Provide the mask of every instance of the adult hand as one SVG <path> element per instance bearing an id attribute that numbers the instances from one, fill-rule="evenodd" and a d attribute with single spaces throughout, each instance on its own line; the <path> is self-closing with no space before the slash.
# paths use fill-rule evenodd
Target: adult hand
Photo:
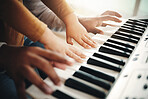
<path id="1" fill-rule="evenodd" d="M 85 27 L 88 32 L 91 32 L 95 34 L 97 33 L 104 34 L 102 33 L 104 32 L 99 29 L 95 27 L 102 26 L 111 25 L 109 24 L 103 23 L 103 21 L 107 21 L 111 20 L 109 21 L 121 22 L 121 20 L 120 20 L 116 17 L 120 17 L 122 16 L 118 13 L 113 11 L 108 11 L 104 12 L 101 16 L 95 17 L 85 17 L 79 18 L 80 23 Z M 111 26 L 113 26 L 112 24 Z"/>
<path id="2" fill-rule="evenodd" d="M 47 94 L 51 94 L 52 93 L 52 89 L 45 83 L 43 81 L 36 73 L 34 70 L 34 67 L 41 69 L 42 71 L 46 73 L 53 82 L 54 84 L 58 85 L 60 84 L 60 80 L 53 68 L 53 65 L 51 62 L 54 62 L 59 63 L 58 66 L 55 65 L 57 64 L 53 64 L 57 67 L 61 66 L 59 64 L 68 65 L 72 65 L 72 63 L 64 58 L 64 57 L 54 52 L 48 50 L 44 50 L 40 48 L 36 47 L 15 47 L 4 45 L 0 48 L 0 63 L 2 67 L 0 68 L 4 68 L 12 78 L 14 80 L 18 94 L 20 99 L 26 99 L 25 92 L 25 86 L 24 79 L 27 79 L 34 84 L 41 90 L 45 93 Z"/>
<path id="3" fill-rule="evenodd" d="M 108 15 L 115 16 L 119 18 L 123 17 L 117 12 L 108 10 L 109 11 L 106 11 L 100 15 Z"/>

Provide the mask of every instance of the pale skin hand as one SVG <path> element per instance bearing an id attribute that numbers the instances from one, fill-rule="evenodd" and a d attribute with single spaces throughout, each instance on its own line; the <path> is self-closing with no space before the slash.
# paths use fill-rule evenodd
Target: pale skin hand
<path id="1" fill-rule="evenodd" d="M 51 30 L 47 28 L 39 41 L 39 42 L 43 43 L 46 49 L 50 49 L 50 50 L 58 52 L 62 54 L 63 55 L 68 55 L 70 57 L 74 59 L 78 62 L 83 62 L 82 58 L 83 58 L 87 57 L 78 49 L 73 46 L 68 44 L 56 36 L 52 32 Z"/>
<path id="2" fill-rule="evenodd" d="M 94 17 L 90 17 L 82 18 L 84 17 L 80 18 L 79 19 L 80 23 L 85 27 L 87 31 L 95 34 L 98 33 L 103 34 L 103 31 L 99 30 L 101 29 L 99 29 L 95 27 L 102 26 L 111 25 L 109 24 L 103 23 L 103 21 L 108 21 L 108 20 L 117 22 L 121 22 L 122 21 L 117 18 L 123 17 L 118 13 L 113 11 L 107 11 L 102 14 L 100 15 L 102 16 Z M 113 26 L 112 24 L 111 26 Z"/>
<path id="3" fill-rule="evenodd" d="M 78 43 L 85 48 L 90 49 L 92 47 L 96 47 L 96 42 L 91 39 L 88 34 L 85 28 L 79 23 L 78 19 L 74 13 L 72 13 L 68 15 L 64 18 L 64 22 L 66 26 L 66 37 L 67 43 L 72 44 L 73 44 L 72 39 L 73 39 Z"/>
<path id="4" fill-rule="evenodd" d="M 47 94 L 51 94 L 52 93 L 52 89 L 45 83 L 43 81 L 36 73 L 34 70 L 34 67 L 41 69 L 42 71 L 46 73 L 53 82 L 54 84 L 59 85 L 60 85 L 60 80 L 53 68 L 54 66 L 58 68 L 64 69 L 67 65 L 72 65 L 72 62 L 69 61 L 61 55 L 58 55 L 60 54 L 48 50 L 44 50 L 40 48 L 36 47 L 15 47 L 4 45 L 0 48 L 0 64 L 3 64 L 1 68 L 4 68 L 10 76 L 14 80 L 18 94 L 19 98 L 22 99 L 27 99 L 26 97 L 25 90 L 25 86 L 24 79 L 27 79 L 34 84 L 41 90 L 45 93 Z M 59 64 L 53 64 L 53 62 Z M 62 67 L 63 65 L 64 67 Z"/>

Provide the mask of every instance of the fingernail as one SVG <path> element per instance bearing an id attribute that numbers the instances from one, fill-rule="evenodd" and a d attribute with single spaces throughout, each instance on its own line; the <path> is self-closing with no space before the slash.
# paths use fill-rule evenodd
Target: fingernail
<path id="1" fill-rule="evenodd" d="M 82 54 L 81 58 L 86 58 L 86 55 Z"/>
<path id="2" fill-rule="evenodd" d="M 93 43 L 97 44 L 94 40 Z"/>
<path id="3" fill-rule="evenodd" d="M 77 61 L 80 63 L 82 63 L 84 61 L 81 59 Z"/>
<path id="4" fill-rule="evenodd" d="M 122 20 L 119 20 L 119 22 L 122 22 Z"/>
<path id="5" fill-rule="evenodd" d="M 53 91 L 48 85 L 44 84 L 43 87 L 45 91 L 47 94 L 51 94 Z"/>
<path id="6" fill-rule="evenodd" d="M 94 46 L 96 49 L 97 45 L 97 44 L 95 44 Z"/>
<path id="7" fill-rule="evenodd" d="M 101 34 L 104 34 L 104 32 L 101 32 Z"/>
<path id="8" fill-rule="evenodd" d="M 86 47 L 89 49 L 91 49 L 91 47 L 87 45 Z"/>
<path id="9" fill-rule="evenodd" d="M 56 84 L 58 85 L 56 86 L 61 86 L 61 82 L 60 82 Z"/>

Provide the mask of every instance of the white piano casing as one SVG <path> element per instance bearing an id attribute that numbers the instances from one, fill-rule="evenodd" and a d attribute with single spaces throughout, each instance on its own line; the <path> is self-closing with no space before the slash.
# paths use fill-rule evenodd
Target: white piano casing
<path id="1" fill-rule="evenodd" d="M 116 27 L 109 27 L 111 26 L 105 27 L 100 27 L 104 32 L 106 34 L 102 35 L 99 34 L 95 35 L 91 35 L 95 41 L 99 43 L 98 47 L 88 50 L 83 48 L 79 46 L 79 48 L 81 48 L 88 57 L 85 59 L 83 63 L 75 63 L 74 66 L 70 67 L 68 67 L 65 71 L 61 70 L 55 68 L 55 69 L 57 73 L 60 77 L 62 81 L 62 83 L 64 83 L 66 79 L 71 77 L 71 78 L 78 79 L 81 81 L 82 82 L 86 83 L 91 86 L 98 89 L 103 90 L 107 93 L 107 91 L 97 86 L 85 81 L 79 79 L 79 78 L 73 77 L 72 76 L 72 75 L 75 71 L 79 69 L 80 66 L 84 66 L 89 67 L 94 69 L 111 75 L 115 77 L 116 79 L 106 98 L 107 99 L 121 99 L 142 98 L 147 99 L 148 97 L 148 89 L 144 89 L 144 85 L 147 84 L 148 86 L 148 39 L 146 40 L 144 39 L 148 38 L 148 27 L 147 29 L 138 43 L 135 48 L 132 54 L 129 59 L 118 56 L 114 56 L 117 58 L 124 60 L 126 63 L 121 72 L 120 73 L 110 70 L 99 67 L 95 67 L 85 63 L 89 57 L 91 57 L 95 59 L 95 57 L 92 57 L 92 54 L 98 50 L 107 39 L 109 39 L 112 34 L 114 34 L 121 25 L 126 22 L 126 20 L 122 20 L 124 21 L 120 24 L 115 24 L 118 26 Z M 51 87 L 55 90 L 58 89 L 73 97 L 81 99 L 96 99 L 96 97 L 92 96 L 82 92 L 66 87 L 62 84 L 61 86 L 56 86 L 51 82 L 49 78 L 46 78 L 44 81 Z M 27 89 L 26 90 L 27 93 L 31 96 L 36 99 L 54 99 L 56 98 L 50 95 L 47 95 L 40 91 L 36 86 L 33 85 Z M 140 74 L 141 76 L 141 78 L 137 78 Z M 75 43 L 76 47 L 77 46 L 79 45 Z M 115 55 L 109 55 L 111 57 Z"/>
<path id="2" fill-rule="evenodd" d="M 130 99 L 134 98 L 139 99 L 148 99 L 148 89 L 144 89 L 145 84 L 146 85 L 148 86 L 148 28 L 147 28 L 144 34 L 141 39 L 136 46 L 136 47 L 133 52 L 131 56 L 128 61 L 124 67 L 124 68 L 119 76 L 119 77 L 114 84 L 114 85 L 109 94 L 107 97 L 107 99 Z"/>

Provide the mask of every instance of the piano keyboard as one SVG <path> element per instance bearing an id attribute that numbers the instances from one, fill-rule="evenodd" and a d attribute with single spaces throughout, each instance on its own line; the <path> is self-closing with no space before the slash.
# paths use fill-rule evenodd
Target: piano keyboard
<path id="1" fill-rule="evenodd" d="M 44 81 L 55 90 L 51 95 L 46 95 L 42 92 L 35 86 L 33 85 L 26 90 L 27 93 L 34 98 L 39 99 L 53 99 L 57 98 L 66 99 L 72 99 L 76 98 L 81 99 L 96 99 L 100 98 L 100 99 L 104 98 L 109 99 L 144 99 L 148 98 L 148 88 L 147 90 L 148 84 L 148 28 L 147 30 L 148 23 L 148 19 L 129 19 L 117 30 L 114 31 L 116 32 L 108 33 L 107 32 L 103 35 L 97 34 L 92 38 L 99 44 L 97 48 L 94 48 L 90 50 L 84 48 L 84 51 L 88 57 L 86 58 L 84 64 L 76 63 L 73 67 L 68 67 L 65 71 L 55 68 L 55 70 L 63 82 L 61 86 L 55 86 L 48 77 Z"/>

